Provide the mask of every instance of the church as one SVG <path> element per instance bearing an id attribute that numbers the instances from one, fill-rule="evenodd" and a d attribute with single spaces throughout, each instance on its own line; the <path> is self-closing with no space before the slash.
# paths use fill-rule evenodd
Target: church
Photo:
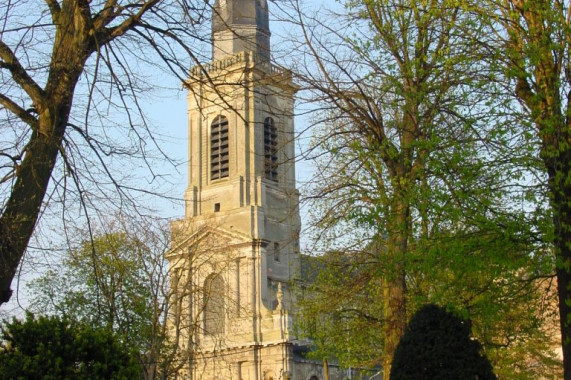
<path id="1" fill-rule="evenodd" d="M 177 378 L 197 380 L 231 379 L 236 380 L 321 380 L 325 378 L 323 363 L 305 359 L 308 343 L 297 340 L 294 334 L 295 294 L 290 284 L 301 277 L 299 244 L 300 218 L 298 206 L 299 196 L 295 181 L 294 95 L 298 89 L 289 72 L 271 62 L 269 18 L 267 0 L 216 0 L 213 7 L 212 22 L 212 62 L 193 67 L 185 85 L 188 90 L 188 186 L 185 193 L 185 218 L 172 223 L 172 247 L 167 257 L 171 270 L 171 292 L 176 300 L 169 321 L 169 329 L 179 353 Z M 329 369 L 331 380 L 346 378 L 336 367 Z"/>

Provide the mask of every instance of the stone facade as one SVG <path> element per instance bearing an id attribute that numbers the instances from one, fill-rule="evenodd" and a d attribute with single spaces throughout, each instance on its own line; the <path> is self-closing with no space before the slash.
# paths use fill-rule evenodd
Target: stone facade
<path id="1" fill-rule="evenodd" d="M 315 380 L 324 378 L 322 364 L 304 359 L 300 352 L 306 351 L 305 345 L 294 338 L 292 314 L 296 303 L 289 284 L 300 275 L 299 231 L 300 221 L 298 206 L 299 195 L 295 183 L 294 130 L 293 118 L 294 96 L 297 90 L 290 73 L 270 63 L 268 12 L 266 0 L 216 0 L 213 13 L 213 62 L 193 68 L 186 84 L 188 91 L 188 185 L 185 195 L 185 218 L 172 224 L 172 248 L 167 256 L 171 269 L 171 287 L 174 301 L 169 321 L 171 334 L 179 352 L 178 378 L 198 380 L 223 379 L 248 380 L 273 380 L 282 379 Z M 332 366 L 330 380 L 342 379 L 341 372 Z"/>

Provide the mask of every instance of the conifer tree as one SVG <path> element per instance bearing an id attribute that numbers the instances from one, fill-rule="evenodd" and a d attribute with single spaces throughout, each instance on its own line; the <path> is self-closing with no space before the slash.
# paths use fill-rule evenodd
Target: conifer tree
<path id="1" fill-rule="evenodd" d="M 463 380 L 467 379 L 486 380 L 493 380 L 497 379 L 493 373 L 491 364 L 485 356 L 481 355 L 481 344 L 470 336 L 470 324 L 453 315 L 437 305 L 430 304 L 421 308 L 411 319 L 396 349 L 390 376 L 391 380 Z"/>

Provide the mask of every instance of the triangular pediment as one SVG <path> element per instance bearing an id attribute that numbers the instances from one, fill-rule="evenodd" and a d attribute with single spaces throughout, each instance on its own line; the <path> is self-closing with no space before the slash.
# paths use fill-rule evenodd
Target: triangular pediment
<path id="1" fill-rule="evenodd" d="M 167 256 L 180 254 L 182 251 L 191 247 L 199 245 L 207 245 L 212 249 L 222 249 L 235 246 L 252 244 L 253 240 L 252 237 L 240 232 L 219 226 L 203 226 L 197 230 L 188 232 L 188 234 L 184 237 L 184 231 L 179 233 L 183 234 L 171 248 Z"/>

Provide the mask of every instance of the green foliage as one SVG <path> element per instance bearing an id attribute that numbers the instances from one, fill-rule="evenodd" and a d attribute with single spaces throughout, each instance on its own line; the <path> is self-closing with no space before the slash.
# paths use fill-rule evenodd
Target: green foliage
<path id="1" fill-rule="evenodd" d="M 117 229 L 110 233 L 105 233 L 95 236 L 92 241 L 84 241 L 75 249 L 68 252 L 61 265 L 57 270 L 48 270 L 40 277 L 29 284 L 33 294 L 31 309 L 36 313 L 61 316 L 69 320 L 111 330 L 122 337 L 123 341 L 136 350 L 140 363 L 148 378 L 168 370 L 170 357 L 169 353 L 171 348 L 166 333 L 165 321 L 168 304 L 168 268 L 163 254 L 168 244 L 161 235 L 162 230 L 154 231 L 148 225 L 144 228 L 127 231 Z"/>
<path id="2" fill-rule="evenodd" d="M 323 20 L 327 43 L 336 49 L 318 49 L 313 58 L 321 64 L 319 74 L 308 73 L 309 85 L 319 90 L 320 111 L 316 114 L 313 150 L 318 168 L 309 193 L 316 201 L 311 210 L 314 223 L 316 249 L 323 272 L 309 284 L 301 302 L 307 336 L 315 340 L 316 356 L 335 357 L 344 366 L 372 366 L 387 358 L 394 336 L 387 337 L 424 303 L 449 304 L 473 322 L 474 332 L 502 379 L 525 379 L 556 376 L 558 362 L 552 359 L 553 337 L 546 333 L 554 318 L 544 305 L 551 305 L 556 296 L 545 288 L 554 272 L 553 249 L 545 238 L 552 230 L 541 163 L 536 156 L 540 143 L 530 124 L 514 118 L 512 99 L 495 79 L 497 67 L 482 58 L 490 53 L 484 45 L 493 46 L 494 33 L 478 2 L 389 0 L 347 1 L 348 13 L 334 22 Z M 340 24 L 337 41 L 330 31 L 334 24 Z M 395 289 L 403 291 L 405 297 L 386 296 Z M 319 26 L 308 35 L 319 35 Z M 406 315 L 394 315 L 406 307 Z"/>
<path id="3" fill-rule="evenodd" d="M 150 290 L 142 260 L 151 257 L 151 253 L 144 243 L 135 239 L 123 232 L 115 232 L 96 236 L 92 241 L 85 241 L 76 249 L 72 250 L 64 260 L 61 268 L 48 271 L 30 286 L 37 296 L 33 306 L 44 312 L 57 312 L 75 319 L 98 325 L 107 325 L 113 328 L 120 328 L 121 317 L 128 317 L 132 323 L 130 328 L 139 329 L 139 323 L 149 319 L 140 314 L 148 310 L 151 302 Z M 61 291 L 68 288 L 67 292 Z"/>
<path id="4" fill-rule="evenodd" d="M 425 305 L 411 319 L 403 336 L 396 349 L 390 376 L 392 380 L 461 380 L 468 379 L 491 380 L 497 379 L 493 373 L 491 364 L 486 357 L 481 355 L 481 346 L 478 341 L 470 337 L 471 333 L 469 324 L 443 309 L 435 305 Z"/>
<path id="5" fill-rule="evenodd" d="M 501 228 L 494 229 L 489 225 L 487 234 L 464 235 L 464 239 L 443 238 L 424 248 L 422 258 L 416 258 L 417 262 L 411 274 L 409 301 L 412 311 L 423 304 L 431 302 L 452 307 L 472 322 L 472 333 L 483 345 L 484 350 L 493 364 L 499 379 L 518 379 L 557 378 L 560 366 L 553 349 L 557 344 L 556 336 L 552 332 L 557 319 L 553 312 L 556 296 L 552 278 L 553 258 L 551 253 L 538 250 L 530 253 L 523 241 L 519 241 Z"/>
<path id="6" fill-rule="evenodd" d="M 467 237 L 462 245 L 457 239 L 450 239 L 447 245 L 444 240 L 425 250 L 423 258 L 415 257 L 409 265 L 409 281 L 408 306 L 411 314 L 426 302 L 448 303 L 464 317 L 471 320 L 474 335 L 483 345 L 483 350 L 493 363 L 499 378 L 529 380 L 540 378 L 558 379 L 560 364 L 553 349 L 557 344 L 557 336 L 551 333 L 557 317 L 553 309 L 555 295 L 551 277 L 539 278 L 542 273 L 548 273 L 553 268 L 548 256 L 544 268 L 523 255 L 503 260 L 498 252 L 494 252 L 492 243 L 480 240 L 478 244 Z M 308 354 L 315 359 L 326 357 L 336 361 L 343 367 L 374 367 L 382 361 L 384 339 L 381 330 L 384 314 L 378 258 L 372 251 L 356 252 L 332 252 L 320 257 L 305 258 L 316 268 L 316 274 L 299 295 L 303 317 L 299 322 L 300 335 L 313 340 L 314 350 Z M 536 273 L 521 270 L 527 267 L 537 269 Z M 498 241 L 496 245 L 506 247 L 507 243 Z"/>
<path id="7" fill-rule="evenodd" d="M 569 1 L 554 1 L 511 0 L 503 2 L 490 1 L 498 17 L 494 17 L 497 35 L 506 37 L 495 42 L 501 53 L 496 58 L 506 75 L 510 80 L 509 85 L 514 97 L 525 107 L 518 107 L 518 114 L 525 123 L 534 125 L 533 133 L 541 142 L 535 156 L 542 161 L 544 173 L 548 176 L 543 186 L 547 189 L 549 202 L 546 208 L 550 211 L 553 231 L 549 234 L 545 234 L 542 238 L 551 243 L 556 261 L 556 269 L 559 297 L 560 328 L 562 344 L 564 379 L 571 380 L 571 194 L 571 104 L 569 96 L 571 88 L 571 72 L 568 60 L 571 49 L 571 25 Z"/>
<path id="8" fill-rule="evenodd" d="M 43 317 L 35 318 L 32 314 L 28 314 L 25 321 L 20 321 L 14 318 L 10 323 L 5 323 L 1 330 L 0 357 L 0 379 L 41 379 L 45 380 L 62 379 L 136 379 L 141 377 L 140 369 L 133 351 L 126 345 L 109 329 L 91 327 L 85 324 L 77 324 L 58 317 Z"/>
<path id="9" fill-rule="evenodd" d="M 382 361 L 383 343 L 383 335 L 380 328 L 382 326 L 383 304 L 379 301 L 382 297 L 382 291 L 378 277 L 374 272 L 374 265 L 363 265 L 364 259 L 356 253 L 351 259 L 343 253 L 332 252 L 323 257 L 303 257 L 303 269 L 313 268 L 316 276 L 300 290 L 299 305 L 303 312 L 303 317 L 296 320 L 299 335 L 310 338 L 313 344 L 312 350 L 308 353 L 309 358 L 318 359 L 326 357 L 335 361 L 343 367 L 373 368 Z M 354 280 L 348 282 L 347 277 Z"/>

